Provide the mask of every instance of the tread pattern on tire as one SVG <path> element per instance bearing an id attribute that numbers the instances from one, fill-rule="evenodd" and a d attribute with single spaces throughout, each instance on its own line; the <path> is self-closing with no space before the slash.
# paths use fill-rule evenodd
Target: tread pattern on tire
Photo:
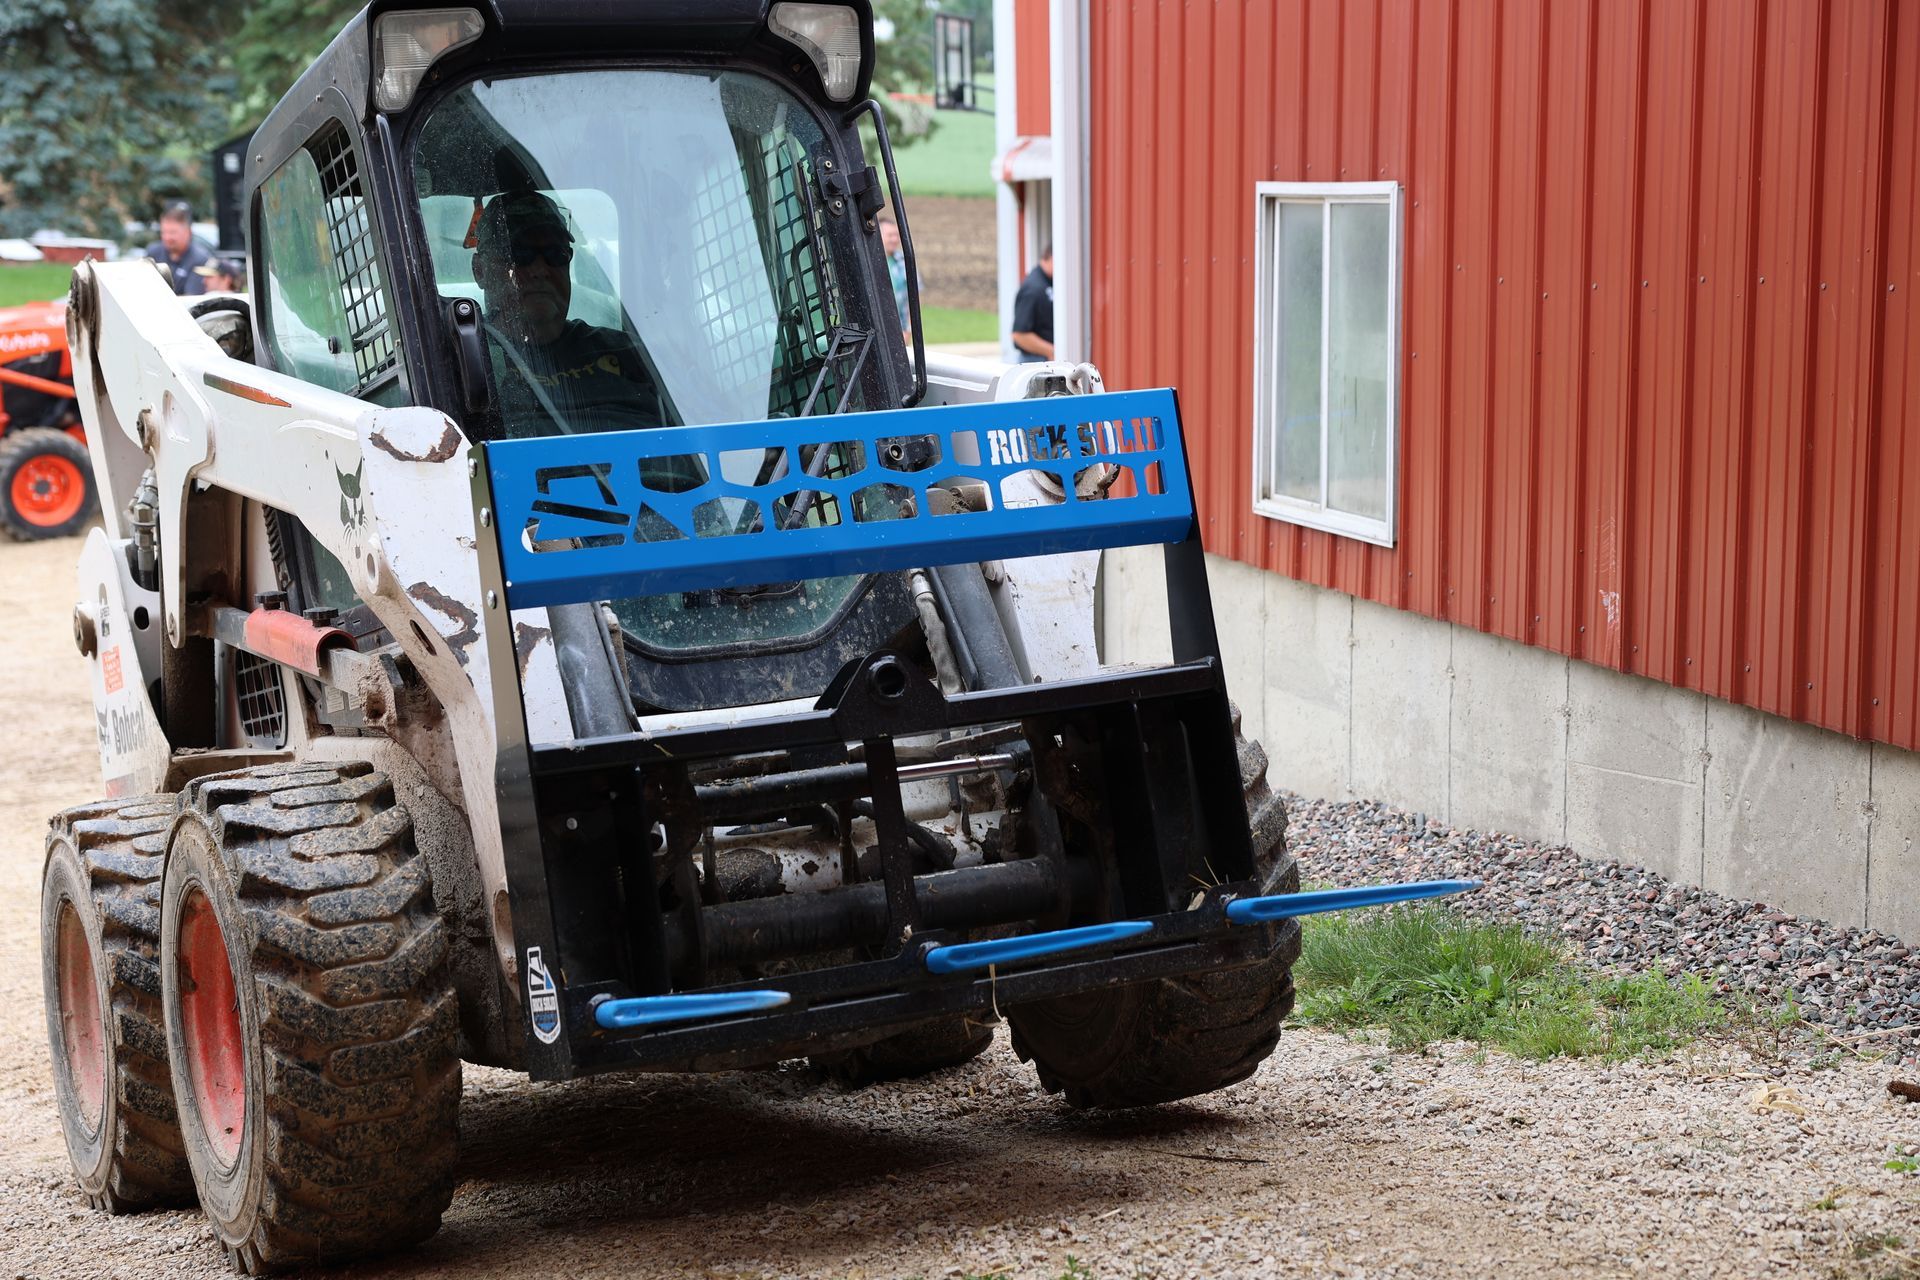
<path id="1" fill-rule="evenodd" d="M 68 842 L 80 859 L 99 920 L 108 981 L 107 1028 L 115 1105 L 113 1157 L 105 1190 L 87 1197 L 93 1207 L 117 1214 L 153 1206 L 192 1203 L 193 1186 L 183 1147 L 168 1064 L 158 963 L 159 893 L 167 834 L 176 810 L 170 796 L 143 796 L 95 803 L 62 812 L 51 821 L 47 843 Z"/>
<path id="2" fill-rule="evenodd" d="M 887 1081 L 915 1078 L 970 1061 L 991 1046 L 993 1026 L 968 1015 L 929 1020 L 870 1044 L 814 1057 L 813 1064 L 843 1086 L 860 1087 Z"/>
<path id="3" fill-rule="evenodd" d="M 297 1262 L 337 1260 L 416 1243 L 435 1232 L 453 1191 L 461 1078 L 446 928 L 434 911 L 425 857 L 413 845 L 411 823 L 385 775 L 357 763 L 276 765 L 195 780 L 183 794 L 183 807 L 202 816 L 231 874 L 248 928 L 266 1079 L 266 1187 L 251 1238 L 225 1242 L 238 1267 L 253 1274 Z"/>
<path id="4" fill-rule="evenodd" d="M 1117 990 L 1131 993 L 1129 1047 L 1089 1077 L 1074 1078 L 1045 1060 L 1022 1030 L 1024 1008 L 1009 1011 L 1013 1050 L 1021 1060 L 1033 1063 L 1043 1087 L 1077 1108 L 1119 1108 L 1157 1104 L 1215 1091 L 1248 1078 L 1275 1049 L 1281 1024 L 1292 1011 L 1295 995 L 1291 972 L 1301 948 L 1301 929 L 1296 919 L 1275 925 L 1274 945 L 1262 959 L 1244 967 L 1157 980 Z M 1239 747 L 1239 767 L 1263 894 L 1298 891 L 1299 871 L 1285 844 L 1286 818 L 1284 803 L 1266 783 L 1267 755 L 1259 743 L 1240 736 L 1240 715 L 1236 706 L 1231 716 Z"/>

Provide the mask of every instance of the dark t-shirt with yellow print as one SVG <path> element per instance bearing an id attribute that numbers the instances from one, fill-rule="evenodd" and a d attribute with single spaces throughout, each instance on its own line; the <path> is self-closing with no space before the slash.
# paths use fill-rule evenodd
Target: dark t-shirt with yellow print
<path id="1" fill-rule="evenodd" d="M 503 422 L 507 436 L 529 436 L 667 426 L 654 380 L 633 342 L 621 332 L 570 319 L 554 342 L 545 344 L 513 343 L 511 353 L 495 351 L 495 373 L 502 400 Z"/>

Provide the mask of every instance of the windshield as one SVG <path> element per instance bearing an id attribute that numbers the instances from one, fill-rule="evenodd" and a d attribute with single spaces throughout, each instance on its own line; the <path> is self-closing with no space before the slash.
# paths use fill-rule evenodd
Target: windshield
<path id="1" fill-rule="evenodd" d="M 746 73 L 629 68 L 540 74 L 470 82 L 442 99 L 422 127 L 414 152 L 415 189 L 440 295 L 477 301 L 504 435 L 522 436 L 821 415 L 870 409 L 875 333 L 854 319 L 817 182 L 816 164 L 830 152 L 822 127 L 797 99 L 771 80 Z M 815 636 L 849 607 L 863 580 L 858 575 L 739 591 L 683 593 L 614 605 L 631 641 L 658 656 L 695 656 L 699 650 Z M 685 489 L 708 481 L 695 458 L 647 477 L 650 487 Z M 785 455 L 745 460 L 738 481 L 772 483 L 784 477 Z M 844 515 L 828 500 L 778 517 L 811 524 L 838 522 Z M 715 511 L 715 528 L 680 531 L 698 537 L 741 528 L 742 511 Z M 849 460 L 830 449 L 815 474 L 845 474 Z"/>

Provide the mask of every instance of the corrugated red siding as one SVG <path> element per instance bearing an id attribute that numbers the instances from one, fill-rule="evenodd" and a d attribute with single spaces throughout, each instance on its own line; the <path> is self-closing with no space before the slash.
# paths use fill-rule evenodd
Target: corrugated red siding
<path id="1" fill-rule="evenodd" d="M 1017 99 L 1015 113 L 1016 131 L 1020 136 L 1041 137 L 1051 134 L 1050 59 L 1050 20 L 1047 0 L 1014 0 L 1014 36 L 1017 61 L 1015 78 Z"/>
<path id="2" fill-rule="evenodd" d="M 1895 2 L 1304 0 L 1244 4 L 1091 0 L 1093 351 L 1110 385 L 1180 387 L 1210 549 L 1268 569 L 1862 737 L 1920 750 L 1920 217 L 1920 8 Z M 1257 517 L 1250 511 L 1254 183 L 1387 179 L 1405 188 L 1399 544 L 1386 550 Z"/>

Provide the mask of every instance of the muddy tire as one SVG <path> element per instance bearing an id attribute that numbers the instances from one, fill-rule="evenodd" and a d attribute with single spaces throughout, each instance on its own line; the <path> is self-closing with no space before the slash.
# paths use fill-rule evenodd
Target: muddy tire
<path id="1" fill-rule="evenodd" d="M 81 532 L 98 511 L 93 472 L 87 447 L 69 433 L 49 427 L 10 431 L 0 438 L 0 533 L 21 541 L 69 536 Z"/>
<path id="2" fill-rule="evenodd" d="M 433 1234 L 452 1195 L 461 1076 L 446 929 L 435 914 L 426 864 L 388 779 L 361 762 L 338 765 L 277 765 L 197 780 L 187 787 L 168 851 L 160 914 L 162 1005 L 186 1152 L 203 1209 L 237 1270 L 256 1275 L 300 1263 L 332 1262 L 413 1244 Z"/>
<path id="3" fill-rule="evenodd" d="M 1291 969 L 1300 952 L 1299 921 L 1287 920 L 1272 927 L 1270 950 L 1261 960 L 1243 967 L 1144 983 L 1020 1006 L 1007 1011 L 1015 1054 L 1034 1065 L 1043 1086 L 1077 1108 L 1120 1108 L 1157 1104 L 1211 1092 L 1247 1078 L 1275 1048 L 1281 1023 L 1294 1006 Z M 1259 744 L 1240 737 L 1238 712 L 1234 717 L 1241 776 L 1255 852 L 1257 878 L 1265 894 L 1298 891 L 1298 868 L 1285 849 L 1285 807 L 1265 781 L 1267 758 Z"/>
<path id="4" fill-rule="evenodd" d="M 42 895 L 41 932 L 46 1014 L 57 1109 L 78 1182 L 90 1206 L 117 1214 L 152 1206 L 191 1203 L 193 1192 L 176 1113 L 162 1021 L 158 947 L 160 874 L 174 807 L 171 797 L 149 796 L 83 806 L 57 816 L 50 825 Z"/>
<path id="5" fill-rule="evenodd" d="M 985 1051 L 993 1041 L 993 1024 L 964 1016 L 934 1020 L 911 1027 L 868 1045 L 813 1057 L 810 1063 L 844 1086 L 861 1087 L 880 1082 L 915 1078 L 965 1063 Z"/>

